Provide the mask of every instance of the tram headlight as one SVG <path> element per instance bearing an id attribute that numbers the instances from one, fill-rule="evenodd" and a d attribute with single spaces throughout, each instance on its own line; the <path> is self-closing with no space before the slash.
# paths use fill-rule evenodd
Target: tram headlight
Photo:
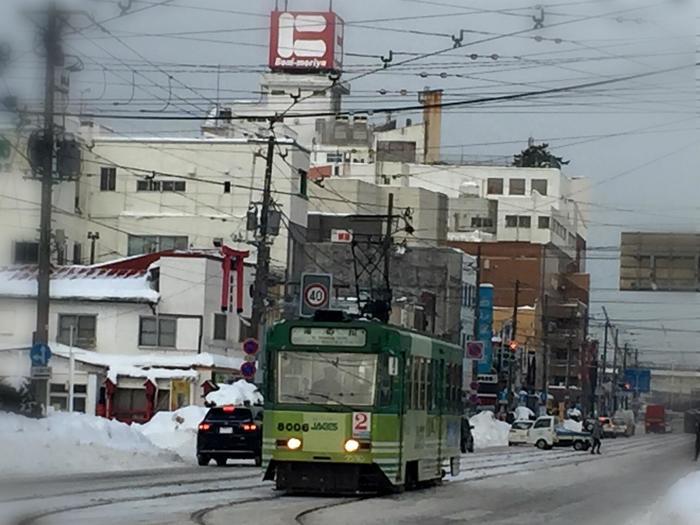
<path id="1" fill-rule="evenodd" d="M 296 438 L 292 437 L 294 438 L 290 438 L 287 442 L 287 448 L 291 450 L 297 450 L 301 447 L 302 443 L 300 439 Z"/>
<path id="2" fill-rule="evenodd" d="M 350 439 L 345 442 L 344 447 L 345 451 L 349 453 L 351 453 L 355 452 L 360 449 L 360 444 L 357 440 L 353 439 Z"/>

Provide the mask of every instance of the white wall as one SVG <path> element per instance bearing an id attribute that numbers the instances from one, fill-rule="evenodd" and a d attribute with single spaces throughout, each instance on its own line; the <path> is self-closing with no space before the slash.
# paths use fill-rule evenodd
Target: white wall
<path id="1" fill-rule="evenodd" d="M 214 238 L 222 238 L 226 244 L 250 251 L 252 234 L 246 230 L 246 214 L 251 202 L 261 202 L 266 162 L 258 154 L 265 151 L 266 141 L 239 139 L 131 139 L 102 137 L 95 139 L 92 159 L 86 163 L 86 175 L 81 184 L 85 208 L 89 218 L 104 223 L 107 227 L 94 226 L 100 233 L 98 251 L 103 261 L 128 252 L 128 233 L 136 235 L 188 236 L 189 246 L 211 248 Z M 272 247 L 272 268 L 285 269 L 289 238 L 284 223 L 292 221 L 305 229 L 307 200 L 298 195 L 300 188 L 298 168 L 308 170 L 308 156 L 290 144 L 281 144 L 276 151 L 272 186 L 274 199 L 286 216 L 281 230 Z M 193 178 L 186 181 L 186 193 L 136 191 L 138 181 L 148 174 L 138 170 L 147 170 Z M 100 168 L 118 165 L 116 191 L 100 191 Z M 233 184 L 231 194 L 224 193 L 223 184 L 226 180 Z M 159 174 L 158 180 L 182 180 Z M 280 150 L 290 152 L 285 162 L 280 156 Z"/>
<path id="2" fill-rule="evenodd" d="M 0 265 L 8 265 L 14 263 L 15 242 L 38 242 L 40 217 L 41 185 L 39 181 L 32 178 L 29 165 L 24 156 L 17 153 L 26 151 L 26 137 L 18 137 L 15 133 L 4 134 L 13 145 L 9 159 L 0 162 Z M 64 230 L 67 240 L 64 250 L 67 262 L 73 262 L 73 246 L 75 242 L 82 243 L 84 262 L 89 252 L 86 235 L 88 230 L 76 214 L 75 201 L 76 184 L 72 182 L 64 182 L 53 186 L 53 204 L 57 211 L 53 212 L 52 223 L 53 230 Z M 56 260 L 55 244 L 52 257 Z"/>

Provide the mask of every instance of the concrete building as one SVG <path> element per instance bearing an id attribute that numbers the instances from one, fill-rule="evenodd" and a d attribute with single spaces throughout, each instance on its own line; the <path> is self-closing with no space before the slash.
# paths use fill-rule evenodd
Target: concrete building
<path id="1" fill-rule="evenodd" d="M 255 138 L 212 138 L 190 139 L 145 137 L 141 138 L 126 138 L 94 133 L 86 137 L 91 147 L 84 164 L 84 173 L 80 180 L 79 207 L 85 220 L 100 236 L 97 246 L 97 261 L 170 249 L 209 248 L 222 242 L 240 249 L 251 250 L 251 260 L 255 261 L 255 249 L 250 243 L 255 234 L 247 228 L 248 211 L 260 209 L 266 161 L 262 158 L 267 140 Z M 282 139 L 277 142 L 276 154 L 278 161 L 274 163 L 272 193 L 279 220 L 271 250 L 271 268 L 282 278 L 289 269 L 292 273 L 302 248 L 307 216 L 306 175 L 308 168 L 308 153 L 289 140 Z M 279 158 L 280 153 L 287 155 L 284 160 Z"/>
<path id="2" fill-rule="evenodd" d="M 76 358 L 81 362 L 78 381 L 93 394 L 98 386 L 102 388 L 106 377 L 125 388 L 143 388 L 144 378 L 155 377 L 163 381 L 156 385 L 161 391 L 169 390 L 168 381 L 185 379 L 199 387 L 204 381 L 218 378 L 211 374 L 197 375 L 190 370 L 196 366 L 209 370 L 224 369 L 227 375 L 217 377 L 221 380 L 238 373 L 243 354 L 240 345 L 242 334 L 241 326 L 250 315 L 251 301 L 249 291 L 254 279 L 252 266 L 237 265 L 230 274 L 230 282 L 225 283 L 223 265 L 226 260 L 212 250 L 208 252 L 167 252 L 129 258 L 105 264 L 87 267 L 70 266 L 57 269 L 52 276 L 49 335 L 59 357 L 49 384 L 63 384 L 66 380 L 66 350 L 71 343 L 80 351 Z M 0 273 L 0 343 L 1 375 L 29 377 L 29 353 L 36 314 L 36 267 L 23 266 L 3 269 Z M 48 398 L 66 391 L 58 386 L 46 393 L 48 403 L 55 404 Z M 222 304 L 224 285 L 229 287 L 226 303 Z M 134 403 L 142 401 L 141 397 L 131 393 Z M 171 369 L 161 373 L 152 369 Z"/>
<path id="3" fill-rule="evenodd" d="M 36 264 L 38 260 L 41 184 L 39 180 L 34 179 L 27 157 L 27 133 L 18 134 L 16 130 L 8 130 L 0 133 L 0 138 L 2 155 L 0 159 L 0 225 L 0 266 L 15 264 Z M 77 194 L 79 183 L 72 181 L 65 181 L 54 185 L 53 198 L 54 212 L 52 218 L 52 261 L 57 264 L 81 264 L 87 261 L 85 248 L 87 227 L 81 217 L 77 204 Z"/>

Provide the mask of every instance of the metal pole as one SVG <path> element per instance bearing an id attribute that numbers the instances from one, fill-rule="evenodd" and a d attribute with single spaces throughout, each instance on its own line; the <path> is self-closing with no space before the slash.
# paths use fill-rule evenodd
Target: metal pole
<path id="1" fill-rule="evenodd" d="M 392 236 L 392 230 L 394 203 L 394 194 L 391 192 L 388 196 L 386 231 L 383 244 L 384 258 L 384 271 L 385 291 L 383 299 L 386 303 L 386 307 L 390 312 L 392 299 L 392 293 L 389 275 L 390 269 L 391 247 L 393 243 Z M 433 309 L 433 333 L 435 330 L 435 309 Z"/>
<path id="2" fill-rule="evenodd" d="M 269 214 L 272 203 L 271 190 L 271 184 L 273 169 L 275 140 L 274 129 L 274 119 L 270 119 L 269 132 L 267 146 L 266 167 L 261 212 L 259 237 L 257 243 L 257 259 L 251 320 L 251 335 L 262 342 L 264 334 L 265 312 L 265 303 L 268 293 L 268 288 L 270 253 L 268 242 L 268 234 Z M 264 345 L 261 344 L 258 359 L 258 378 L 261 378 L 261 369 L 264 365 Z"/>
<path id="3" fill-rule="evenodd" d="M 519 295 L 520 281 L 516 279 L 515 284 L 511 336 L 511 341 L 517 343 L 517 324 L 519 301 Z M 509 352 L 508 357 L 508 379 L 507 383 L 508 387 L 508 410 L 512 406 L 514 397 L 512 393 L 514 379 L 513 375 L 514 371 L 514 355 L 510 353 L 513 352 L 509 344 L 507 347 Z"/>
<path id="4" fill-rule="evenodd" d="M 75 365 L 74 356 L 74 334 L 75 326 L 71 325 L 70 327 L 69 346 L 69 375 L 68 386 L 69 390 L 68 397 L 68 412 L 74 412 L 74 369 Z M 76 320 L 77 323 L 77 317 Z"/>
<path id="5" fill-rule="evenodd" d="M 547 334 L 548 330 L 547 322 L 548 296 L 545 292 L 543 297 L 542 306 L 542 348 L 543 352 L 542 383 L 542 388 L 544 395 L 544 404 L 545 410 L 548 402 L 548 378 L 549 374 L 548 365 L 548 348 L 547 344 L 548 338 Z"/>
<path id="6" fill-rule="evenodd" d="M 605 378 L 607 374 L 607 359 L 608 337 L 608 331 L 610 327 L 609 319 L 606 308 L 604 306 L 602 309 L 606 319 L 604 335 L 604 344 L 603 353 L 602 368 L 602 372 L 599 376 L 599 386 L 602 386 L 605 382 Z M 605 396 L 601 396 L 599 410 L 601 412 L 603 412 L 603 404 L 604 400 L 607 409 L 607 395 L 603 395 Z"/>
<path id="7" fill-rule="evenodd" d="M 618 340 L 619 330 L 615 329 L 614 343 L 613 362 L 613 375 L 612 392 L 613 396 L 612 413 L 614 413 L 617 409 L 617 383 L 618 381 L 617 366 Z"/>
<path id="8" fill-rule="evenodd" d="M 476 267 L 476 279 L 475 302 L 475 312 L 473 332 L 473 340 L 478 342 L 480 331 L 479 327 L 480 323 L 480 304 L 481 300 L 480 296 L 481 274 L 481 266 L 482 248 L 480 244 L 477 246 Z M 477 382 L 479 363 L 475 358 L 472 363 L 472 382 Z"/>
<path id="9" fill-rule="evenodd" d="M 55 138 L 54 125 L 55 71 L 60 57 L 59 42 L 58 14 L 55 4 L 51 3 L 47 11 L 47 24 L 44 36 L 44 46 L 46 55 L 45 76 L 44 135 L 46 147 L 43 162 L 43 174 L 41 178 L 41 196 L 40 233 L 38 263 L 38 284 L 36 329 L 34 342 L 40 344 L 48 344 L 48 331 L 50 302 L 51 240 L 52 200 L 52 187 L 53 183 Z"/>

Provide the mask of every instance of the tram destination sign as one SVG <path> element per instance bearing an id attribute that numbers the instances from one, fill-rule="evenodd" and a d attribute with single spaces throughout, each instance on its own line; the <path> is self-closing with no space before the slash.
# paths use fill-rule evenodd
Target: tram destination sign
<path id="1" fill-rule="evenodd" d="M 348 347 L 361 347 L 365 346 L 367 337 L 366 330 L 354 328 L 336 328 L 314 327 L 295 327 L 291 329 L 291 342 L 293 345 L 306 346 L 325 346 Z"/>

